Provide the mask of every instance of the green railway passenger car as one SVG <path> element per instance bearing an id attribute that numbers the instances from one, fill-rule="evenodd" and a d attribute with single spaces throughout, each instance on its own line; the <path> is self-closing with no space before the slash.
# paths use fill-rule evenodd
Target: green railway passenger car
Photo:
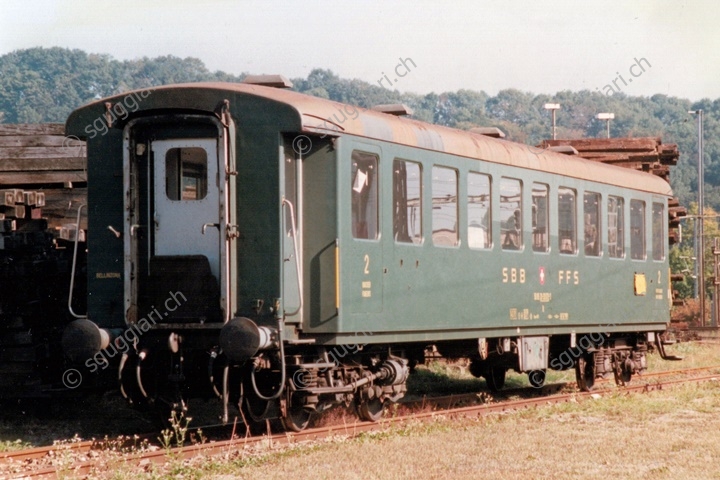
<path id="1" fill-rule="evenodd" d="M 670 186 L 658 177 L 473 133 L 428 124 L 386 112 L 369 110 L 262 85 L 209 83 L 166 86 L 119 95 L 77 109 L 67 121 L 67 134 L 88 141 L 88 312 L 65 329 L 66 354 L 92 371 L 104 367 L 113 349 L 123 393 L 132 401 L 183 409 L 187 395 L 208 392 L 220 396 L 227 420 L 229 404 L 236 403 L 255 420 L 279 416 L 289 429 L 304 429 L 311 415 L 336 404 L 355 404 L 362 418 L 378 420 L 385 402 L 400 399 L 411 367 L 432 344 L 446 357 L 468 357 L 473 374 L 486 377 L 490 389 L 502 388 L 507 369 L 529 373 L 532 385 L 543 385 L 545 369 L 576 369 L 580 388 L 590 389 L 596 377 L 613 373 L 620 382 L 645 369 L 645 354 L 669 323 L 668 206 Z"/>

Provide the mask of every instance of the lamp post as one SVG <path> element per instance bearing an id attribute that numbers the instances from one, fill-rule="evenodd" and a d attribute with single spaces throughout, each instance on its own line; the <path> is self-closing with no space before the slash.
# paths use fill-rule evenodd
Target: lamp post
<path id="1" fill-rule="evenodd" d="M 545 105 L 544 103 L 544 108 L 551 111 L 552 113 L 552 139 L 555 140 L 556 138 L 556 110 L 560 109 L 560 104 L 556 103 L 546 103 Z"/>
<path id="2" fill-rule="evenodd" d="M 698 123 L 698 222 L 697 229 L 698 241 L 696 241 L 697 255 L 696 253 L 698 273 L 697 277 L 698 293 L 700 304 L 701 326 L 705 326 L 705 289 L 704 266 L 704 183 L 703 160 L 703 110 L 700 109 L 687 112 L 691 114 L 697 115 Z"/>
<path id="3" fill-rule="evenodd" d="M 596 118 L 600 120 L 606 120 L 607 130 L 607 138 L 610 138 L 610 120 L 615 118 L 613 113 L 600 113 L 596 115 Z"/>

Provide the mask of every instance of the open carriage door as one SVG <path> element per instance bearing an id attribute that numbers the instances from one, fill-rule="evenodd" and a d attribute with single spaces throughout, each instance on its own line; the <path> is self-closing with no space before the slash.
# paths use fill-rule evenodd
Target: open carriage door
<path id="1" fill-rule="evenodd" d="M 149 154 L 145 160 L 131 151 L 126 176 L 128 217 L 126 227 L 130 234 L 126 243 L 125 292 L 128 323 L 134 323 L 154 311 L 159 323 L 201 323 L 226 321 L 232 308 L 229 281 L 231 273 L 230 244 L 235 226 L 229 225 L 232 211 L 229 200 L 231 194 L 228 128 L 218 125 L 218 137 L 149 139 L 144 143 Z"/>

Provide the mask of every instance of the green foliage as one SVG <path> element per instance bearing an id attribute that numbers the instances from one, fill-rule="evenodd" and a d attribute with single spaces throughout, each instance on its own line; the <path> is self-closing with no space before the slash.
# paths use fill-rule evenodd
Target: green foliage
<path id="1" fill-rule="evenodd" d="M 211 73 L 199 59 L 191 58 L 182 59 L 171 56 L 160 57 L 153 59 L 143 58 L 136 60 L 120 62 L 107 55 L 88 54 L 80 50 L 72 50 L 55 47 L 50 49 L 36 48 L 15 51 L 0 57 L 0 121 L 7 123 L 26 123 L 63 122 L 72 110 L 88 102 L 111 95 L 134 89 L 166 84 L 205 81 L 240 81 L 243 76 L 237 77 L 221 72 Z"/>
<path id="2" fill-rule="evenodd" d="M 670 265 L 672 273 L 684 273 L 685 279 L 681 282 L 674 282 L 673 287 L 678 293 L 680 298 L 690 298 L 694 296 L 696 259 L 696 238 L 695 234 L 696 222 L 695 218 L 698 214 L 698 206 L 697 202 L 691 202 L 688 211 L 688 218 L 683 223 L 683 229 L 682 242 L 670 249 Z M 709 297 L 715 288 L 711 280 L 714 275 L 714 242 L 716 238 L 720 238 L 720 228 L 718 224 L 718 215 L 715 209 L 706 206 L 704 216 L 704 257 L 705 263 L 704 268 L 706 293 Z"/>
<path id="3" fill-rule="evenodd" d="M 696 102 L 660 94 L 649 97 L 632 97 L 616 92 L 611 97 L 597 91 L 561 91 L 554 95 L 534 94 L 513 89 L 502 90 L 495 96 L 471 90 L 425 94 L 403 93 L 357 79 L 342 79 L 330 70 L 316 68 L 307 77 L 292 79 L 295 91 L 364 107 L 388 103 L 404 103 L 414 110 L 415 119 L 466 130 L 476 126 L 500 127 L 511 140 L 535 145 L 551 136 L 550 113 L 543 108 L 545 102 L 561 103 L 561 108 L 557 113 L 558 138 L 604 137 L 606 124 L 594 117 L 598 112 L 614 112 L 616 117 L 611 123 L 611 136 L 616 137 L 660 136 L 665 143 L 677 143 L 681 154 L 679 164 L 671 171 L 672 185 L 683 206 L 697 199 L 697 128 L 694 117 L 689 116 L 687 110 L 705 110 L 704 135 L 704 152 L 706 205 L 720 212 L 720 100 L 705 99 Z M 165 84 L 204 81 L 240 82 L 245 74 L 237 76 L 219 71 L 211 73 L 199 59 L 168 56 L 119 61 L 107 55 L 89 54 L 82 51 L 59 48 L 34 48 L 15 51 L 0 57 L 0 122 L 15 123 L 62 122 L 72 110 L 92 100 L 134 89 Z"/>

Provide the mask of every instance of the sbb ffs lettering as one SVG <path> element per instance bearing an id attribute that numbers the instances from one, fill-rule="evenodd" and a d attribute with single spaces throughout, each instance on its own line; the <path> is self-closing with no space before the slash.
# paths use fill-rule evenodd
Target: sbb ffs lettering
<path id="1" fill-rule="evenodd" d="M 570 284 L 579 285 L 579 271 L 562 270 L 558 270 L 558 284 Z"/>
<path id="2" fill-rule="evenodd" d="M 502 269 L 502 275 L 503 283 L 525 283 L 525 269 L 521 268 L 520 269 L 514 268 L 508 268 L 506 267 Z"/>

